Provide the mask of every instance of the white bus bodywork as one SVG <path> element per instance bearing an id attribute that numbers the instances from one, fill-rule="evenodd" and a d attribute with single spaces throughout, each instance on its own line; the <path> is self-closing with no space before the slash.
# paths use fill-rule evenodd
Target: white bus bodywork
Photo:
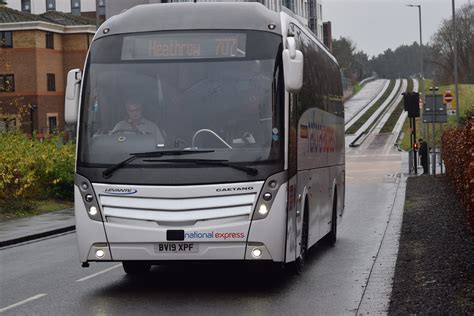
<path id="1" fill-rule="evenodd" d="M 113 183 L 113 178 L 109 181 L 100 181 L 100 177 L 90 178 L 80 173 L 81 168 L 76 168 L 75 203 L 76 226 L 80 260 L 84 266 L 93 261 L 112 261 L 157 263 L 165 261 L 210 260 L 262 260 L 280 263 L 290 263 L 298 259 L 302 253 L 301 244 L 305 217 L 307 222 L 307 248 L 311 247 L 334 230 L 333 223 L 343 215 L 345 190 L 344 123 L 342 101 L 337 95 L 324 96 L 326 111 L 314 106 L 297 113 L 299 93 L 284 91 L 284 161 L 282 170 L 262 179 L 254 181 L 223 181 L 218 183 L 169 185 L 125 183 Z M 138 6 L 108 20 L 101 26 L 93 42 L 112 34 L 117 25 L 121 25 L 121 33 L 144 32 L 147 18 L 137 19 L 141 14 L 156 12 L 166 9 L 172 12 L 189 12 L 201 8 L 211 16 L 223 10 L 232 12 L 236 21 L 252 12 L 261 19 L 241 26 L 246 29 L 265 29 L 280 33 L 284 49 L 288 49 L 287 37 L 295 37 L 298 50 L 298 39 L 304 34 L 326 59 L 337 65 L 335 60 L 321 43 L 287 9 L 277 14 L 256 3 L 202 3 L 198 4 L 165 4 Z M 78 70 L 69 73 L 66 100 L 66 120 L 80 123 L 84 97 L 84 81 Z M 180 28 L 180 23 L 167 13 L 170 19 L 160 23 L 169 24 L 165 29 L 172 30 Z M 81 145 L 81 124 L 78 124 L 78 149 Z M 222 28 L 218 21 L 211 22 L 214 28 Z M 263 215 L 258 213 L 263 204 L 267 212 Z M 76 89 L 80 83 L 82 100 Z M 338 108 L 331 113 L 327 111 L 329 107 Z M 270 193 L 270 200 L 264 199 L 265 193 Z M 151 26 L 148 31 L 161 31 Z M 200 22 L 196 22 L 195 28 L 200 28 Z M 305 67 L 310 66 L 305 59 Z M 292 124 L 292 115 L 296 117 Z M 313 79 L 305 77 L 305 81 Z"/>

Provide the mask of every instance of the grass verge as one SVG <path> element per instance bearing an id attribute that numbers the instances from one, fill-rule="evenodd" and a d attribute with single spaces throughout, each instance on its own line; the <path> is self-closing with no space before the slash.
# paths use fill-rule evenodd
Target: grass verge
<path id="1" fill-rule="evenodd" d="M 355 83 L 357 84 L 353 85 L 353 95 L 357 94 L 362 88 L 363 87 L 359 84 L 361 83 Z"/>
<path id="2" fill-rule="evenodd" d="M 0 221 L 4 221 L 18 218 L 29 217 L 43 214 L 51 212 L 65 209 L 73 207 L 74 202 L 70 201 L 52 199 L 48 199 L 46 200 L 32 200 L 28 201 L 22 209 L 14 211 L 7 209 L 3 206 L 0 206 Z"/>
<path id="3" fill-rule="evenodd" d="M 391 114 L 389 118 L 382 128 L 380 132 L 381 133 L 391 133 L 394 127 L 403 111 L 403 98 L 399 103 L 396 108 Z M 407 92 L 412 92 L 413 90 L 413 81 L 412 79 L 408 79 L 407 86 Z"/>
<path id="4" fill-rule="evenodd" d="M 356 122 L 352 124 L 348 130 L 347 129 L 346 134 L 354 134 L 373 114 L 383 103 L 388 97 L 392 91 L 394 87 L 395 83 L 395 80 L 391 80 L 387 89 L 378 101 L 359 118 Z"/>

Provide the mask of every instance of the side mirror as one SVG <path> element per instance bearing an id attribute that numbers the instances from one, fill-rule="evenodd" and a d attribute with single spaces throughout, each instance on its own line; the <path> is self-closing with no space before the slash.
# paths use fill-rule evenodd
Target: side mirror
<path id="1" fill-rule="evenodd" d="M 67 78 L 67 82 L 65 96 L 65 121 L 69 124 L 73 124 L 77 123 L 79 102 L 80 86 L 82 77 L 82 73 L 80 69 L 73 69 L 68 72 Z"/>
<path id="2" fill-rule="evenodd" d="M 303 56 L 302 52 L 296 49 L 296 45 L 294 37 L 287 37 L 287 49 L 284 49 L 282 54 L 283 62 L 284 73 L 285 83 L 285 87 L 288 92 L 294 93 L 298 92 L 301 88 L 303 84 Z"/>

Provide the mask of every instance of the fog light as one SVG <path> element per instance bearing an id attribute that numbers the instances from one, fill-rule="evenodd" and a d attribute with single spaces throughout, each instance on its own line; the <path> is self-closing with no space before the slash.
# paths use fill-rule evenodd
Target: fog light
<path id="1" fill-rule="evenodd" d="M 88 195 L 85 195 L 85 200 L 90 203 L 91 201 L 92 203 L 93 197 L 91 194 L 86 194 Z"/>
<path id="2" fill-rule="evenodd" d="M 271 180 L 269 183 L 269 186 L 273 189 L 275 189 L 277 186 L 277 182 L 275 180 Z"/>
<path id="3" fill-rule="evenodd" d="M 96 207 L 95 206 L 91 206 L 89 209 L 89 213 L 91 216 L 95 216 L 96 215 L 98 211 Z"/>
<path id="4" fill-rule="evenodd" d="M 262 256 L 262 251 L 258 248 L 253 248 L 251 252 L 253 257 L 256 258 L 258 258 Z"/>
<path id="5" fill-rule="evenodd" d="M 268 213 L 268 209 L 266 205 L 264 204 L 262 204 L 259 209 L 258 211 L 260 213 L 258 214 L 265 215 Z"/>
<path id="6" fill-rule="evenodd" d="M 102 249 L 97 249 L 99 250 L 96 250 L 95 254 L 97 258 L 101 258 L 104 257 L 105 253 Z"/>

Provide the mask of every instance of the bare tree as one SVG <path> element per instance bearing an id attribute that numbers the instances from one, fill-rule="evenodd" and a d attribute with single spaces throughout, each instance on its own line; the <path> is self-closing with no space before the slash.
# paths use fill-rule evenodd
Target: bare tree
<path id="1" fill-rule="evenodd" d="M 435 71 L 435 79 L 441 83 L 448 83 L 453 82 L 454 78 L 453 70 L 454 56 L 454 40 L 457 40 L 458 48 L 458 59 L 459 81 L 466 83 L 474 83 L 474 7 L 470 4 L 466 4 L 456 11 L 456 22 L 457 34 L 454 34 L 452 20 L 444 20 L 441 25 L 438 31 L 432 38 L 432 44 L 433 52 L 431 57 L 427 60 L 434 65 Z"/>

